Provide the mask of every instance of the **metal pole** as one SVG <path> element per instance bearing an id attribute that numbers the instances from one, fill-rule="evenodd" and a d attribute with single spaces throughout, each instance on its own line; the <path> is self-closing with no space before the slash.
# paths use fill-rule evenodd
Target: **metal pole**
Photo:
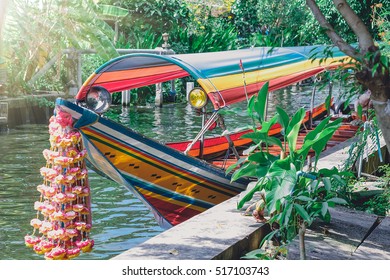
<path id="1" fill-rule="evenodd" d="M 365 144 L 362 149 L 361 154 L 359 158 L 358 164 L 358 168 L 357 177 L 360 178 L 361 176 L 363 165 L 364 152 L 366 151 L 366 144 Z M 363 131 L 366 131 L 367 130 L 367 126 L 368 124 L 366 121 L 363 126 Z"/>
<path id="2" fill-rule="evenodd" d="M 235 146 L 233 141 L 232 141 L 230 136 L 229 134 L 225 134 L 225 136 L 227 140 L 229 145 L 229 150 L 230 148 L 238 161 L 240 158 L 240 157 Z M 226 128 L 223 117 L 220 115 L 218 115 L 218 120 L 217 118 L 218 124 L 225 133 L 226 129 Z"/>
<path id="3" fill-rule="evenodd" d="M 200 146 L 199 157 L 202 158 L 203 158 L 204 144 L 205 133 L 203 133 L 200 138 Z M 206 122 L 206 110 L 204 106 L 202 109 L 202 127 L 204 127 Z"/>
<path id="4" fill-rule="evenodd" d="M 203 136 L 213 123 L 217 120 L 218 116 L 218 112 L 216 110 L 207 121 L 202 128 L 198 134 L 188 146 L 184 152 L 184 154 L 187 154 L 191 149 L 196 142 Z"/>
<path id="5" fill-rule="evenodd" d="M 312 92 L 311 100 L 310 104 L 309 119 L 309 123 L 308 128 L 311 129 L 312 129 L 313 125 L 313 117 L 314 105 L 314 101 L 316 90 L 316 85 L 314 85 Z"/>
<path id="6" fill-rule="evenodd" d="M 328 96 L 330 101 L 330 105 L 331 105 L 331 101 L 333 88 L 332 73 L 330 71 L 329 73 L 329 87 Z M 327 115 L 330 115 L 330 108 L 327 108 Z"/>

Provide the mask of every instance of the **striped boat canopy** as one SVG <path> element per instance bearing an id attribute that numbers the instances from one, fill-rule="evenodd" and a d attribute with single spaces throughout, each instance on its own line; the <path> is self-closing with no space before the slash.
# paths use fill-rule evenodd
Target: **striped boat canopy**
<path id="1" fill-rule="evenodd" d="M 222 108 L 228 105 L 242 101 L 259 91 L 263 84 L 268 81 L 270 91 L 279 89 L 303 80 L 327 70 L 334 69 L 346 63 L 348 57 L 337 48 L 330 48 L 323 46 L 309 46 L 305 47 L 296 47 L 278 48 L 260 47 L 238 50 L 219 52 L 188 54 L 168 55 L 148 54 L 144 53 L 124 55 L 114 59 L 104 64 L 89 77 L 81 88 L 76 97 L 77 101 L 83 101 L 89 89 L 93 86 L 101 86 L 107 89 L 110 93 L 151 85 L 176 79 L 191 76 L 207 94 L 216 109 Z M 325 53 L 332 54 L 327 58 Z"/>

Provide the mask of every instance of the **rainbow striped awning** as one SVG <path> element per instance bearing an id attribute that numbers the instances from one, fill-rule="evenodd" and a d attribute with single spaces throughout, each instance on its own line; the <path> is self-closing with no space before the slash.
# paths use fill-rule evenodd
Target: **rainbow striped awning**
<path id="1" fill-rule="evenodd" d="M 93 86 L 101 86 L 107 89 L 111 93 L 155 84 L 189 76 L 192 76 L 208 95 L 216 109 L 244 100 L 259 91 L 263 84 L 269 80 L 269 87 L 271 91 L 279 89 L 300 81 L 327 70 L 334 69 L 346 63 L 348 57 L 337 48 L 330 49 L 324 46 L 309 46 L 305 47 L 293 47 L 279 48 L 261 47 L 231 51 L 204 53 L 169 55 L 148 54 L 144 53 L 125 55 L 114 59 L 104 64 L 89 77 L 81 88 L 76 97 L 80 101 L 84 100 L 89 89 Z M 332 53 L 331 57 L 326 57 L 325 53 Z"/>

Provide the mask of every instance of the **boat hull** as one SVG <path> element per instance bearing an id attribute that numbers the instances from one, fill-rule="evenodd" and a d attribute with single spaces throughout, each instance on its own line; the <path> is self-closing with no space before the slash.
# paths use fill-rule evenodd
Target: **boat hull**
<path id="1" fill-rule="evenodd" d="M 57 99 L 57 109 L 70 113 L 75 120 L 74 127 L 81 132 L 88 154 L 87 158 L 93 167 L 120 184 L 125 186 L 130 190 L 151 209 L 160 225 L 164 227 L 174 226 L 236 195 L 245 189 L 249 181 L 244 179 L 232 183 L 229 175 L 225 174 L 224 170 L 217 168 L 206 162 L 185 154 L 146 137 L 121 125 L 100 116 L 89 110 L 62 99 Z"/>

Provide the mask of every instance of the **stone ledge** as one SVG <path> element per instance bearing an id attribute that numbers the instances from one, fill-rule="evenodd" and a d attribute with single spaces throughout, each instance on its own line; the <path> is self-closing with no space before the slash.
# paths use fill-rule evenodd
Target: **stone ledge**
<path id="1" fill-rule="evenodd" d="M 141 244 L 113 258 L 115 260 L 143 259 L 180 260 L 199 260 L 222 259 L 238 259 L 247 252 L 258 248 L 260 242 L 268 232 L 268 226 L 260 223 L 257 223 L 252 216 L 245 216 L 243 211 L 236 210 L 236 206 L 239 198 L 236 196 L 196 216 L 185 222 L 173 227 Z"/>

